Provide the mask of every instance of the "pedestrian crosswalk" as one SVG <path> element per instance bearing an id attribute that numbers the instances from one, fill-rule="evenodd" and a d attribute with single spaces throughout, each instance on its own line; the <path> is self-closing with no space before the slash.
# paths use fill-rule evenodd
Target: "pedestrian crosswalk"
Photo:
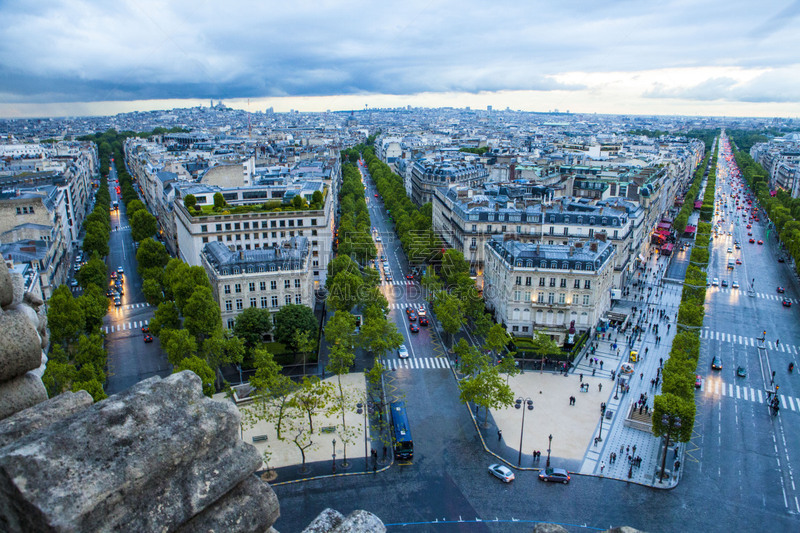
<path id="1" fill-rule="evenodd" d="M 145 320 L 141 321 L 131 321 L 119 325 L 105 326 L 102 329 L 104 333 L 110 333 L 136 329 L 139 330 L 144 326 L 149 325 L 149 320 Z"/>
<path id="2" fill-rule="evenodd" d="M 417 281 L 401 279 L 403 280 L 398 280 L 388 281 L 382 280 L 381 285 L 407 286 L 418 285 L 420 284 Z"/>
<path id="3" fill-rule="evenodd" d="M 721 332 L 713 331 L 707 329 L 701 330 L 700 338 L 703 339 L 736 344 L 753 347 L 760 347 L 762 344 L 757 338 Z M 800 346 L 787 344 L 779 342 L 777 344 L 769 340 L 762 343 L 765 348 L 775 351 L 792 354 L 800 354 Z"/>
<path id="4" fill-rule="evenodd" d="M 451 367 L 450 363 L 447 358 L 437 357 L 422 357 L 420 358 L 413 357 L 405 359 L 382 359 L 382 365 L 388 369 L 395 370 L 404 368 L 409 369 L 446 369 Z"/>
<path id="5" fill-rule="evenodd" d="M 731 383 L 725 383 L 720 380 L 707 380 L 703 387 L 703 395 L 706 396 L 728 397 L 762 404 L 767 404 L 769 401 L 768 393 L 762 390 L 744 386 L 735 385 Z M 793 411 L 800 411 L 800 398 L 780 394 L 781 408 Z"/>
<path id="6" fill-rule="evenodd" d="M 150 304 L 145 302 L 146 303 L 138 303 L 126 305 L 119 307 L 122 309 L 128 310 L 133 309 L 137 309 L 141 308 L 150 307 Z"/>
<path id="7" fill-rule="evenodd" d="M 781 294 L 764 293 L 756 292 L 755 295 L 758 298 L 766 299 L 776 301 L 782 301 L 785 297 Z M 724 293 L 729 293 L 746 295 L 747 290 L 742 291 L 741 289 L 723 288 L 719 287 L 713 287 L 715 292 Z M 800 300 L 792 298 L 785 298 L 793 304 L 800 302 Z"/>
<path id="8" fill-rule="evenodd" d="M 389 304 L 389 309 L 395 309 L 404 310 L 410 307 L 413 309 L 418 311 L 426 305 L 423 303 L 403 303 L 399 304 Z"/>

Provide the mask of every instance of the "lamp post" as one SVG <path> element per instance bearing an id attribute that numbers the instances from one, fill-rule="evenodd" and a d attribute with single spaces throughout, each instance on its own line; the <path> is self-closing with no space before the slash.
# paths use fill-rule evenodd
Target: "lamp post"
<path id="1" fill-rule="evenodd" d="M 614 399 L 617 400 L 619 399 L 618 394 L 618 393 L 620 386 L 620 380 L 618 377 L 615 387 L 615 394 Z"/>
<path id="2" fill-rule="evenodd" d="M 524 400 L 527 409 L 532 411 L 534 409 L 533 402 L 529 397 L 524 399 L 520 397 L 516 399 L 515 404 L 515 409 L 520 409 Z M 522 465 L 521 464 L 521 458 L 523 446 L 524 423 L 525 417 L 525 411 L 523 408 L 522 413 L 522 419 L 520 439 L 519 453 L 518 458 L 518 466 Z"/>
<path id="3" fill-rule="evenodd" d="M 550 467 L 550 463 L 551 445 L 553 437 L 551 433 L 548 438 L 548 445 L 546 467 Z"/>
<path id="4" fill-rule="evenodd" d="M 661 472 L 659 482 L 662 483 L 664 476 L 667 451 L 670 439 L 670 435 L 673 429 L 680 429 L 681 425 L 681 420 L 679 416 L 675 415 L 671 415 L 663 414 L 661 420 L 663 425 L 667 427 L 666 431 L 665 444 L 662 460 Z"/>
<path id="5" fill-rule="evenodd" d="M 334 473 L 336 473 L 336 455 L 335 450 L 336 440 L 335 437 L 332 441 L 333 450 L 332 457 L 333 458 L 332 471 Z"/>
<path id="6" fill-rule="evenodd" d="M 606 404 L 603 402 L 600 407 L 601 416 L 600 421 L 600 425 L 599 434 L 597 438 L 598 443 L 603 441 L 602 436 L 603 422 L 606 409 Z"/>

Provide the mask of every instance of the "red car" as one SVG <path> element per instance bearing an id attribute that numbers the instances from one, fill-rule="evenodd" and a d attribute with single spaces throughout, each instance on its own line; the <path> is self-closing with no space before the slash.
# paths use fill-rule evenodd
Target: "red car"
<path id="1" fill-rule="evenodd" d="M 755 243 L 755 240 L 752 238 L 750 238 L 748 242 L 751 243 Z"/>
<path id="2" fill-rule="evenodd" d="M 380 196 L 378 194 L 374 194 L 374 197 L 377 198 Z"/>
<path id="3" fill-rule="evenodd" d="M 737 265 L 741 265 L 742 263 L 741 259 L 736 259 L 736 263 Z"/>
<path id="4" fill-rule="evenodd" d="M 749 229 L 751 229 L 751 224 L 747 224 L 746 228 Z"/>

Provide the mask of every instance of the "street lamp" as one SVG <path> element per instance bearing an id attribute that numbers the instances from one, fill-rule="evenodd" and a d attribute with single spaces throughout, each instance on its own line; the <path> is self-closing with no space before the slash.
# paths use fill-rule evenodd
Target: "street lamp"
<path id="1" fill-rule="evenodd" d="M 681 420 L 679 416 L 675 415 L 671 415 L 663 414 L 661 420 L 663 425 L 667 426 L 665 441 L 664 454 L 663 452 L 661 472 L 659 482 L 662 483 L 664 476 L 667 451 L 670 440 L 670 435 L 673 429 L 677 430 L 681 428 Z"/>
<path id="2" fill-rule="evenodd" d="M 617 378 L 617 382 L 615 388 L 615 394 L 614 399 L 617 400 L 619 399 L 618 394 L 618 393 L 620 386 L 620 380 L 621 379 Z"/>
<path id="3" fill-rule="evenodd" d="M 550 467 L 550 463 L 551 445 L 553 437 L 551 433 L 548 438 L 548 448 L 547 452 L 548 454 L 546 463 L 546 467 Z"/>
<path id="4" fill-rule="evenodd" d="M 602 436 L 603 422 L 606 409 L 606 404 L 602 401 L 600 408 L 601 414 L 600 425 L 599 434 L 597 438 L 598 443 L 603 441 Z"/>
<path id="5" fill-rule="evenodd" d="M 332 470 L 333 473 L 336 473 L 336 455 L 335 450 L 336 440 L 335 437 L 332 441 L 333 451 L 332 455 L 333 459 Z"/>
<path id="6" fill-rule="evenodd" d="M 515 409 L 520 409 L 524 400 L 527 409 L 532 411 L 534 409 L 533 402 L 529 397 L 524 399 L 520 397 L 516 399 L 515 404 Z M 518 466 L 522 465 L 521 464 L 521 458 L 523 446 L 524 423 L 525 417 L 525 410 L 522 410 L 522 421 L 521 430 L 519 451 L 518 460 Z"/>

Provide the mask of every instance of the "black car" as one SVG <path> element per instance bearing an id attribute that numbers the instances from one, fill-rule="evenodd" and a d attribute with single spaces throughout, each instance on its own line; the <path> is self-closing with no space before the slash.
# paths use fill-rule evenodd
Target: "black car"
<path id="1" fill-rule="evenodd" d="M 722 364 L 721 358 L 717 356 L 715 356 L 712 360 L 711 367 L 712 369 L 717 370 L 721 370 L 723 365 Z"/>

